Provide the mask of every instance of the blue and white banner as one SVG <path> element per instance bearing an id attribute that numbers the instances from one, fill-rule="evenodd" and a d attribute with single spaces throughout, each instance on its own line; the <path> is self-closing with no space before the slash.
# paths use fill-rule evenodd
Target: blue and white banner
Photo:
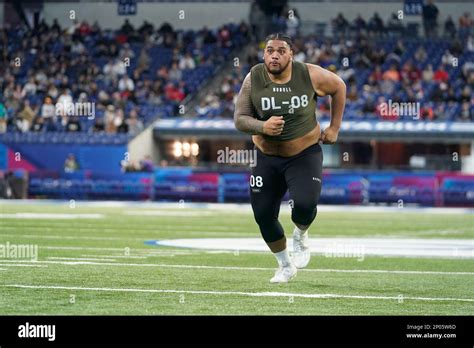
<path id="1" fill-rule="evenodd" d="M 408 137 L 417 136 L 421 136 L 445 138 L 452 138 L 453 137 L 465 139 L 474 140 L 474 123 L 465 122 L 403 121 L 343 121 L 341 128 L 341 136 L 355 136 L 359 135 Z M 163 134 L 173 134 L 228 135 L 237 135 L 241 132 L 235 129 L 233 120 L 229 119 L 163 119 L 156 122 L 154 126 L 155 135 L 159 136 Z M 329 120 L 320 122 L 322 129 L 326 128 L 329 124 Z"/>

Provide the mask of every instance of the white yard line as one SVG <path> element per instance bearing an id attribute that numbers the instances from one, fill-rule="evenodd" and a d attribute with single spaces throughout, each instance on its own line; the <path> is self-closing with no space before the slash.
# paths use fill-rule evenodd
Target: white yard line
<path id="1" fill-rule="evenodd" d="M 3 234 L 2 232 L 2 236 L 9 237 L 13 237 L 43 239 L 58 239 L 75 240 L 79 239 L 84 240 L 132 240 L 143 241 L 143 238 L 118 237 L 104 237 L 80 236 L 62 235 L 58 235 L 36 234 Z M 78 231 L 77 227 L 75 230 Z"/>
<path id="2" fill-rule="evenodd" d="M 113 259 L 119 258 L 130 259 L 145 259 L 148 257 L 144 256 L 133 256 L 115 255 L 98 255 L 86 254 L 82 254 L 81 257 L 95 257 L 99 256 L 103 258 L 108 260 Z"/>
<path id="3" fill-rule="evenodd" d="M 25 212 L 23 213 L 0 214 L 0 218 L 11 219 L 100 219 L 106 216 L 102 214 L 74 214 L 52 213 L 29 213 Z"/>
<path id="4" fill-rule="evenodd" d="M 59 257 L 47 257 L 47 259 L 52 260 L 70 260 L 75 261 L 73 260 L 82 261 L 116 261 L 115 259 L 105 258 L 77 258 Z"/>
<path id="5" fill-rule="evenodd" d="M 291 297 L 296 298 L 340 299 L 362 299 L 385 300 L 394 300 L 398 301 L 401 299 L 405 300 L 428 301 L 474 302 L 474 299 L 464 298 L 434 298 L 428 297 L 396 296 L 382 296 L 360 295 L 328 294 L 312 294 L 294 293 L 272 292 L 249 292 L 227 291 L 186 290 L 158 289 L 117 288 L 99 288 L 85 287 L 63 286 L 29 285 L 15 284 L 3 285 L 7 287 L 37 289 L 75 290 L 90 291 L 119 292 L 163 293 L 195 294 L 218 295 L 246 296 L 257 297 L 282 297 L 287 298 Z"/>
<path id="6" fill-rule="evenodd" d="M 40 265 L 32 264 L 20 263 L 16 264 L 10 263 L 2 263 L 0 266 L 5 267 L 31 267 L 42 268 L 46 268 L 49 266 L 47 265 Z M 2 262 L 10 262 L 6 260 L 5 260 L 2 260 Z M 24 262 L 22 261 L 10 261 L 12 262 Z M 27 262 L 31 262 L 31 261 L 27 261 Z M 34 262 L 36 263 L 36 261 L 33 261 Z"/>
<path id="7" fill-rule="evenodd" d="M 75 265 L 90 265 L 115 266 L 138 267 L 150 267 L 173 268 L 196 269 L 208 269 L 231 270 L 254 271 L 274 271 L 274 268 L 254 267 L 222 266 L 192 265 L 168 264 L 158 264 L 136 263 L 113 263 L 99 262 L 77 261 L 78 262 L 70 261 L 29 261 L 25 260 L 20 262 L 28 262 L 38 264 L 44 264 Z M 309 272 L 347 273 L 372 273 L 395 274 L 418 274 L 441 275 L 468 275 L 473 276 L 474 272 L 423 271 L 412 271 L 390 270 L 351 270 L 329 269 L 302 269 L 298 271 Z"/>
<path id="8" fill-rule="evenodd" d="M 134 249 L 130 248 L 129 250 L 130 254 L 138 254 L 148 256 L 158 256 L 164 254 L 187 255 L 195 253 L 202 253 L 206 251 L 198 249 L 185 249 L 181 248 L 177 249 L 164 249 L 159 251 L 155 249 Z M 40 245 L 39 247 L 40 249 L 55 250 L 67 250 L 100 251 L 120 251 L 122 256 L 126 248 L 114 248 L 92 247 L 84 247 L 62 246 L 44 246 Z M 220 252 L 234 253 L 234 251 L 226 251 L 220 250 Z M 240 253 L 257 253 L 255 252 L 240 251 Z"/>

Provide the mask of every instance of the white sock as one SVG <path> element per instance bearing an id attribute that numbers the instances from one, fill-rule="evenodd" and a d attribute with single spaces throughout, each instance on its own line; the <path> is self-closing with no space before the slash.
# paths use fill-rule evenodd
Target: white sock
<path id="1" fill-rule="evenodd" d="M 282 267 L 288 266 L 291 262 L 287 248 L 285 248 L 285 249 L 279 252 L 275 253 L 274 254 L 277 260 L 279 265 Z"/>
<path id="2" fill-rule="evenodd" d="M 308 230 L 309 229 L 303 230 L 302 230 L 296 226 L 295 225 L 294 234 L 298 239 L 302 238 L 300 237 L 305 234 Z"/>

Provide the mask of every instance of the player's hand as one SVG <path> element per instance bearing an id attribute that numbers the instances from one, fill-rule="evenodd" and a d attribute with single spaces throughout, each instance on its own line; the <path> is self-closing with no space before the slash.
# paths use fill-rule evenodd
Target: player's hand
<path id="1" fill-rule="evenodd" d="M 329 126 L 321 133 L 321 136 L 320 141 L 324 142 L 322 143 L 325 144 L 332 144 L 336 143 L 338 137 L 339 129 Z"/>
<path id="2" fill-rule="evenodd" d="M 284 122 L 283 116 L 271 116 L 269 119 L 264 122 L 263 127 L 263 133 L 267 135 L 274 136 L 279 135 L 282 133 L 284 126 L 285 120 Z"/>

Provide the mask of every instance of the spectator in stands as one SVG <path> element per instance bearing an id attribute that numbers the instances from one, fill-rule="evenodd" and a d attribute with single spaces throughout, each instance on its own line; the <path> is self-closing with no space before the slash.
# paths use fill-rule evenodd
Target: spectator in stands
<path id="1" fill-rule="evenodd" d="M 33 120 L 33 124 L 31 128 L 31 131 L 36 132 L 40 132 L 44 130 L 45 129 L 44 124 L 44 118 L 38 116 Z"/>
<path id="2" fill-rule="evenodd" d="M 203 116 L 201 117 L 207 116 L 210 110 L 209 106 L 204 99 L 200 101 L 199 106 L 198 104 L 195 108 L 196 113 L 197 111 L 198 116 Z"/>
<path id="3" fill-rule="evenodd" d="M 423 23 L 426 38 L 427 37 L 437 36 L 437 28 L 438 24 L 437 21 L 439 13 L 438 8 L 434 5 L 433 0 L 428 0 L 426 4 L 423 7 L 422 13 Z"/>
<path id="4" fill-rule="evenodd" d="M 133 92 L 135 89 L 135 85 L 133 80 L 126 74 L 119 80 L 118 87 L 119 91 L 124 92 Z"/>
<path id="5" fill-rule="evenodd" d="M 368 29 L 369 33 L 377 35 L 381 35 L 385 33 L 385 28 L 384 24 L 382 20 L 377 12 L 375 12 L 373 16 L 374 17 L 371 17 L 368 23 Z"/>
<path id="6" fill-rule="evenodd" d="M 366 21 L 362 18 L 360 14 L 358 14 L 352 24 L 352 29 L 359 33 L 364 30 L 366 30 L 367 25 Z"/>
<path id="7" fill-rule="evenodd" d="M 124 44 L 120 51 L 119 52 L 119 59 L 123 62 L 127 58 L 131 60 L 135 57 L 135 53 L 134 52 L 131 48 L 129 43 L 124 43 Z"/>
<path id="8" fill-rule="evenodd" d="M 383 76 L 383 80 L 386 80 L 398 82 L 400 79 L 400 75 L 398 70 L 395 64 L 391 64 L 390 68 L 386 71 L 384 72 Z"/>
<path id="9" fill-rule="evenodd" d="M 136 109 L 132 109 L 129 114 L 129 118 L 125 121 L 128 126 L 128 133 L 133 136 L 137 135 L 141 132 L 143 131 L 144 127 L 143 123 L 138 117 L 138 113 Z"/>
<path id="10" fill-rule="evenodd" d="M 459 19 L 459 33 L 462 38 L 463 38 L 471 33 L 471 30 L 474 25 L 474 21 L 471 19 L 470 14 L 469 12 L 465 12 Z"/>
<path id="11" fill-rule="evenodd" d="M 350 85 L 349 90 L 347 94 L 347 99 L 353 102 L 357 101 L 359 99 L 357 86 L 355 85 Z"/>
<path id="12" fill-rule="evenodd" d="M 299 16 L 296 8 L 292 9 L 285 14 L 287 14 L 286 23 L 286 34 L 290 36 L 290 37 L 294 37 L 298 35 L 299 34 L 300 22 L 300 18 Z"/>
<path id="13" fill-rule="evenodd" d="M 403 66 L 401 71 L 401 75 L 402 79 L 407 80 L 405 81 L 413 82 L 417 81 L 421 79 L 421 71 L 413 64 L 411 60 L 408 60 Z"/>
<path id="14" fill-rule="evenodd" d="M 372 72 L 370 76 L 373 80 L 377 82 L 383 80 L 384 75 L 381 69 L 380 65 L 376 65 L 374 71 Z"/>
<path id="15" fill-rule="evenodd" d="M 431 64 L 428 64 L 424 71 L 423 69 L 422 77 L 424 81 L 429 82 L 433 80 L 434 78 L 434 73 L 433 68 Z"/>
<path id="16" fill-rule="evenodd" d="M 231 33 L 227 25 L 223 25 L 218 31 L 218 41 L 221 47 L 230 47 L 231 45 L 231 40 L 232 38 Z"/>
<path id="17" fill-rule="evenodd" d="M 414 58 L 416 62 L 421 63 L 425 62 L 428 56 L 427 57 L 427 53 L 424 47 L 422 46 L 420 46 L 416 51 L 414 55 Z"/>
<path id="18" fill-rule="evenodd" d="M 333 33 L 337 36 L 344 35 L 349 27 L 349 22 L 345 18 L 342 13 L 339 13 L 336 18 L 334 18 L 331 22 L 333 30 Z"/>
<path id="19" fill-rule="evenodd" d="M 446 93 L 447 93 L 448 89 L 448 84 L 445 82 L 443 81 L 437 85 L 434 89 L 431 95 L 431 97 L 430 99 L 435 102 L 442 102 Z"/>
<path id="20" fill-rule="evenodd" d="M 70 116 L 65 119 L 66 121 L 65 128 L 66 132 L 80 132 L 82 129 L 82 125 L 81 127 L 80 121 L 78 116 Z"/>
<path id="21" fill-rule="evenodd" d="M 122 109 L 118 109 L 114 120 L 114 124 L 117 133 L 128 133 L 129 131 L 128 124 L 125 120 L 124 116 L 124 112 Z"/>
<path id="22" fill-rule="evenodd" d="M 121 28 L 121 32 L 125 34 L 129 34 L 134 31 L 134 27 L 133 26 L 129 21 L 128 19 L 125 19 L 124 23 Z"/>
<path id="23" fill-rule="evenodd" d="M 445 22 L 444 27 L 444 35 L 450 37 L 450 38 L 454 38 L 456 34 L 456 29 L 455 24 L 451 16 L 448 16 L 448 17 Z"/>
<path id="24" fill-rule="evenodd" d="M 472 90 L 470 86 L 469 85 L 465 85 L 462 90 L 460 98 L 460 101 L 465 102 L 470 102 L 472 97 Z"/>
<path id="25" fill-rule="evenodd" d="M 105 131 L 108 133 L 115 133 L 116 131 L 116 125 L 115 127 L 114 121 L 116 118 L 116 113 L 115 106 L 111 104 L 112 105 L 108 105 L 104 114 Z"/>
<path id="26" fill-rule="evenodd" d="M 182 87 L 181 82 L 179 83 L 175 82 L 175 83 L 170 82 L 166 85 L 165 90 L 165 94 L 168 99 L 172 101 L 179 102 L 184 99 L 185 95 L 184 91 Z"/>
<path id="27" fill-rule="evenodd" d="M 114 59 L 109 59 L 108 63 L 104 65 L 103 69 L 103 73 L 104 73 L 106 78 L 110 80 L 114 80 L 119 76 L 125 75 L 126 73 L 126 68 L 124 63 L 118 59 L 112 60 Z"/>
<path id="28" fill-rule="evenodd" d="M 295 45 L 294 50 L 294 60 L 300 62 L 304 62 L 306 59 L 306 55 L 304 50 L 299 48 L 299 47 Z"/>
<path id="29" fill-rule="evenodd" d="M 447 93 L 443 95 L 443 101 L 446 102 L 458 102 L 461 100 L 456 95 L 453 87 L 451 85 L 448 89 Z"/>
<path id="30" fill-rule="evenodd" d="M 403 26 L 401 23 L 401 22 L 396 13 L 392 13 L 391 17 L 388 22 L 387 25 L 387 29 L 388 33 L 393 34 L 400 36 L 403 32 Z"/>
<path id="31" fill-rule="evenodd" d="M 64 163 L 64 171 L 67 173 L 73 173 L 80 169 L 78 162 L 77 162 L 74 154 L 70 153 L 67 157 Z"/>
<path id="32" fill-rule="evenodd" d="M 154 167 L 152 159 L 150 155 L 145 155 L 144 160 L 143 158 L 140 162 L 140 171 L 147 172 L 153 172 Z"/>
<path id="33" fill-rule="evenodd" d="M 7 111 L 3 102 L 2 98 L 0 96 L 0 134 L 3 133 L 5 133 L 7 129 Z"/>
<path id="34" fill-rule="evenodd" d="M 196 63 L 195 63 L 193 58 L 189 52 L 185 52 L 187 53 L 179 60 L 179 67 L 181 70 L 190 69 L 195 69 L 196 67 Z"/>
<path id="35" fill-rule="evenodd" d="M 263 30 L 263 24 L 265 15 L 264 14 L 259 5 L 257 1 L 253 1 L 250 7 L 249 20 L 249 22 L 251 30 L 253 40 L 257 41 L 258 42 L 263 39 L 264 35 Z"/>
<path id="36" fill-rule="evenodd" d="M 31 95 L 35 95 L 37 91 L 37 85 L 33 76 L 29 77 L 28 81 L 24 86 L 22 90 L 22 98 L 27 97 Z"/>
<path id="37" fill-rule="evenodd" d="M 441 59 L 442 64 L 447 65 L 452 65 L 454 60 L 454 57 L 449 50 L 445 50 L 445 51 Z"/>
<path id="38" fill-rule="evenodd" d="M 145 48 L 142 48 L 138 59 L 138 64 L 137 69 L 140 71 L 148 71 L 150 65 L 151 59 Z"/>
<path id="39" fill-rule="evenodd" d="M 470 122 L 474 121 L 473 108 L 473 107 L 468 101 L 464 101 L 461 106 L 460 117 L 460 121 L 466 122 Z"/>
<path id="40" fill-rule="evenodd" d="M 441 64 L 438 69 L 438 70 L 435 71 L 434 76 L 434 80 L 438 82 L 447 82 L 449 79 L 449 75 L 447 71 L 445 69 L 443 64 Z"/>
<path id="41" fill-rule="evenodd" d="M 34 119 L 36 116 L 36 112 L 30 105 L 29 99 L 25 99 L 23 103 L 23 108 L 22 106 L 21 110 L 16 118 L 16 125 L 17 127 L 21 132 L 25 132 L 29 131 Z"/>
<path id="42" fill-rule="evenodd" d="M 169 79 L 172 81 L 178 81 L 182 80 L 182 76 L 183 76 L 182 72 L 178 66 L 178 62 L 174 61 L 171 66 L 171 68 L 168 73 L 169 73 Z"/>

